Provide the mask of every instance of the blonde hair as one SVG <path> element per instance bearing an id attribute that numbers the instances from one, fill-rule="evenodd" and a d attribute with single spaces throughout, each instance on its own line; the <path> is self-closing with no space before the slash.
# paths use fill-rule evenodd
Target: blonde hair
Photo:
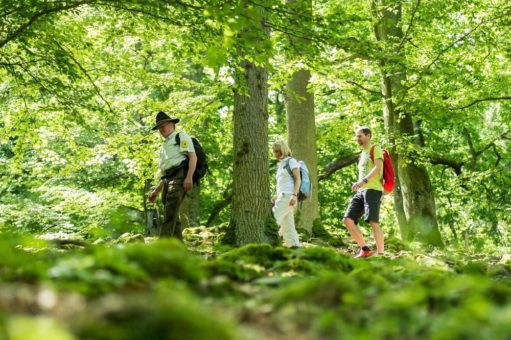
<path id="1" fill-rule="evenodd" d="M 275 150 L 282 151 L 280 152 L 284 155 L 282 156 L 291 156 L 291 150 L 285 141 L 281 139 L 279 139 L 272 144 L 272 148 Z"/>

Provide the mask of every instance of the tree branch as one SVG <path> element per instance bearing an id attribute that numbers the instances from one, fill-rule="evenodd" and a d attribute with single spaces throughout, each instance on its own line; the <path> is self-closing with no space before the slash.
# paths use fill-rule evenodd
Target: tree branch
<path id="1" fill-rule="evenodd" d="M 469 145 L 470 152 L 472 155 L 471 166 L 471 170 L 475 170 L 475 164 L 480 155 L 482 154 L 489 149 L 493 147 L 494 151 L 496 154 L 498 159 L 496 165 L 500 162 L 501 157 L 496 148 L 496 146 L 495 142 L 499 139 L 506 139 L 506 138 L 509 133 L 509 131 L 507 131 L 503 133 L 494 140 L 486 145 L 481 149 L 478 152 L 475 148 L 470 134 L 467 128 L 464 128 L 463 131 Z"/>
<path id="2" fill-rule="evenodd" d="M 359 153 L 354 153 L 356 154 L 344 155 L 340 156 L 339 158 L 331 162 L 324 168 L 322 172 L 318 177 L 318 181 L 324 180 L 330 176 L 335 172 L 339 170 L 357 162 L 359 155 Z"/>
<path id="3" fill-rule="evenodd" d="M 398 50 L 401 50 L 410 32 L 414 22 L 415 16 L 417 12 L 420 5 L 420 0 L 417 0 L 416 6 L 415 7 L 412 13 L 409 25 L 408 26 L 407 30 L 403 36 L 398 47 Z"/>
<path id="4" fill-rule="evenodd" d="M 464 163 L 462 162 L 457 162 L 453 160 L 445 158 L 439 156 L 435 156 L 430 158 L 430 163 L 434 165 L 444 165 L 453 169 L 455 173 L 459 176 L 462 172 L 461 168 L 463 167 Z"/>
<path id="5" fill-rule="evenodd" d="M 510 100 L 511 100 L 511 96 L 503 96 L 501 97 L 491 97 L 474 100 L 474 101 L 466 105 L 459 107 L 455 107 L 448 109 L 451 110 L 461 110 L 466 109 L 477 104 L 481 102 L 490 101 Z"/>
<path id="6" fill-rule="evenodd" d="M 65 48 L 56 41 L 54 39 L 54 42 L 57 46 L 59 48 L 68 55 L 71 59 L 85 76 L 93 87 L 96 93 L 107 106 L 110 112 L 115 114 L 115 112 L 108 101 L 105 99 L 97 85 L 95 83 L 91 76 L 89 75 L 87 71 L 75 57 L 72 52 Z"/>
<path id="7" fill-rule="evenodd" d="M 494 152 L 497 157 L 497 161 L 495 163 L 495 167 L 498 166 L 498 165 L 502 159 L 502 157 L 498 151 L 497 147 L 496 147 L 495 143 L 492 144 L 493 150 Z"/>
<path id="8" fill-rule="evenodd" d="M 14 39 L 19 35 L 25 30 L 33 24 L 40 18 L 49 14 L 50 14 L 70 9 L 78 7 L 87 4 L 91 4 L 97 0 L 84 0 L 76 3 L 52 8 L 48 8 L 37 13 L 30 17 L 28 21 L 21 25 L 12 33 L 8 34 L 6 38 L 0 41 L 0 49 L 4 46 L 9 42 Z"/>
<path id="9" fill-rule="evenodd" d="M 362 85 L 355 82 L 356 81 L 349 80 L 345 82 L 347 83 L 356 86 L 368 92 L 379 95 L 379 96 L 383 96 L 381 92 L 379 91 L 367 88 Z"/>

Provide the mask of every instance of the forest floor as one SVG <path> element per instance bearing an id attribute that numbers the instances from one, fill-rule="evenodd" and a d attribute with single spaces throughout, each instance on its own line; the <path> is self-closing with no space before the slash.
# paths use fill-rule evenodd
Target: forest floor
<path id="1" fill-rule="evenodd" d="M 352 258 L 357 248 L 351 245 L 336 248 L 319 239 L 306 240 L 302 249 L 289 249 L 260 243 L 233 249 L 219 244 L 219 230 L 202 228 L 185 229 L 185 245 L 175 240 L 159 240 L 128 233 L 115 240 L 96 240 L 94 244 L 77 240 L 43 240 L 39 238 L 6 236 L 0 244 L 0 286 L 0 339 L 232 339 L 423 339 L 509 339 L 511 335 L 511 253 L 506 247 L 491 253 L 471 253 L 461 249 L 446 250 L 413 248 L 394 238 L 387 239 L 386 256 L 361 259 Z"/>

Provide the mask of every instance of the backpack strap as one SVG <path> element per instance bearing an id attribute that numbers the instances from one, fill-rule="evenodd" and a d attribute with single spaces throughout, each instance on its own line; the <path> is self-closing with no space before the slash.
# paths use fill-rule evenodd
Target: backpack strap
<path id="1" fill-rule="evenodd" d="M 173 145 L 178 146 L 180 145 L 180 132 L 178 133 L 177 134 L 175 138 L 175 144 Z"/>
<path id="2" fill-rule="evenodd" d="M 291 157 L 289 157 L 284 166 L 284 167 L 292 178 L 293 178 L 294 181 L 294 179 L 292 171 L 290 168 L 289 161 L 290 163 Z"/>
<path id="3" fill-rule="evenodd" d="M 376 145 L 374 145 L 371 147 L 370 154 L 370 158 L 374 165 L 374 149 Z"/>

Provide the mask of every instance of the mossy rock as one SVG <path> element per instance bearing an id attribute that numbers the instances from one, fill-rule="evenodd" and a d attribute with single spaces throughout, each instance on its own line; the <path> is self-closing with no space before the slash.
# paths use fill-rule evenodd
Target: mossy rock
<path id="1" fill-rule="evenodd" d="M 371 290 L 371 294 L 378 294 L 385 291 L 389 290 L 392 284 L 382 275 L 376 271 L 374 267 L 364 267 L 353 270 L 349 275 L 352 278 L 362 287 L 367 287 Z"/>
<path id="2" fill-rule="evenodd" d="M 287 271 L 291 270 L 303 274 L 313 274 L 328 270 L 333 270 L 341 272 L 350 272 L 354 267 L 353 261 L 349 257 L 340 254 L 330 248 L 320 247 L 309 247 L 295 250 L 291 253 L 289 258 L 284 261 L 278 261 L 273 268 L 280 271 Z"/>
<path id="3" fill-rule="evenodd" d="M 186 282 L 195 286 L 204 277 L 203 262 L 200 258 L 188 251 L 183 243 L 175 239 L 162 239 L 150 244 L 132 244 L 125 247 L 122 251 L 125 255 L 128 261 L 135 263 L 153 278 L 164 277 L 172 277 Z"/>
<path id="4" fill-rule="evenodd" d="M 262 276 L 263 274 L 262 270 L 257 270 L 256 267 L 242 263 L 237 263 L 230 260 L 222 259 L 215 259 L 205 263 L 204 267 L 209 277 L 216 276 L 225 276 L 232 280 L 245 282 L 253 280 Z"/>
<path id="5" fill-rule="evenodd" d="M 148 244 L 137 243 L 114 247 L 108 247 L 101 245 L 92 247 L 86 251 L 67 254 L 57 260 L 53 266 L 48 270 L 48 275 L 57 288 L 74 290 L 90 296 L 95 296 L 117 290 L 125 287 L 145 285 L 158 278 L 171 277 L 185 282 L 192 287 L 198 287 L 201 279 L 205 276 L 202 266 L 202 261 L 196 256 L 188 252 L 182 243 L 173 239 L 167 239 Z"/>
<path id="6" fill-rule="evenodd" d="M 445 313 L 434 315 L 430 318 L 430 322 L 428 338 L 435 339 L 509 339 L 510 334 L 511 314 L 511 307 L 498 308 L 494 308 L 483 300 L 474 297 L 471 301 L 459 308 L 447 310 Z"/>
<path id="7" fill-rule="evenodd" d="M 455 266 L 456 271 L 460 273 L 468 274 L 473 275 L 484 275 L 487 273 L 488 269 L 488 265 L 486 262 L 478 261 L 469 261 L 471 262 L 459 264 Z"/>
<path id="8" fill-rule="evenodd" d="M 345 247 L 346 245 L 346 244 L 341 238 L 337 238 L 333 237 L 329 239 L 328 244 L 333 247 L 338 248 Z"/>
<path id="9" fill-rule="evenodd" d="M 288 285 L 276 291 L 273 296 L 273 301 L 277 307 L 282 307 L 288 304 L 300 303 L 306 305 L 318 305 L 324 308 L 337 308 L 344 303 L 358 300 L 357 296 L 359 295 L 360 288 L 354 279 L 343 273 L 333 272 L 325 272 L 316 277 L 302 279 Z"/>
<path id="10" fill-rule="evenodd" d="M 103 298 L 91 306 L 75 319 L 72 329 L 79 338 L 105 340 L 165 339 L 188 340 L 216 339 L 227 340 L 236 338 L 234 325 L 218 316 L 220 315 L 206 308 L 191 294 L 181 289 L 166 289 L 153 294 L 132 294 L 128 297 L 121 295 L 111 295 Z"/>
<path id="11" fill-rule="evenodd" d="M 124 233 L 118 238 L 117 242 L 120 243 L 133 243 L 140 242 L 144 243 L 145 239 L 143 235 L 141 234 Z"/>
<path id="12" fill-rule="evenodd" d="M 276 261 L 287 260 L 290 256 L 292 250 L 281 247 L 272 247 L 270 244 L 262 243 L 260 244 L 249 244 L 232 250 L 219 256 L 219 259 L 236 263 L 248 263 L 258 265 L 267 268 L 272 267 Z"/>
<path id="13" fill-rule="evenodd" d="M 95 296 L 117 290 L 129 284 L 138 283 L 138 284 L 148 282 L 148 275 L 136 264 L 127 260 L 121 249 L 113 248 L 108 248 L 101 246 L 97 246 L 86 251 L 71 253 L 67 254 L 56 260 L 54 264 L 48 270 L 48 276 L 55 287 L 60 290 L 71 290 L 79 292 L 88 296 Z"/>
<path id="14" fill-rule="evenodd" d="M 409 251 L 410 247 L 403 241 L 395 237 L 390 237 L 385 239 L 385 247 L 386 251 L 395 252 L 393 253 L 398 253 L 402 251 Z"/>
<path id="15" fill-rule="evenodd" d="M 509 281 L 492 281 L 491 285 L 486 291 L 486 296 L 495 304 L 501 306 L 510 306 L 511 302 L 511 285 Z"/>
<path id="16" fill-rule="evenodd" d="M 511 279 L 511 266 L 507 266 L 503 264 L 497 264 L 493 265 L 489 265 L 487 271 L 487 275 L 491 277 L 503 277 L 503 278 L 507 277 Z"/>
<path id="17" fill-rule="evenodd" d="M 48 260 L 51 254 L 47 252 L 32 253 L 19 249 L 15 248 L 14 244 L 11 244 L 9 240 L 0 240 L 0 281 L 14 281 L 33 282 L 46 277 L 46 272 L 50 262 Z"/>

